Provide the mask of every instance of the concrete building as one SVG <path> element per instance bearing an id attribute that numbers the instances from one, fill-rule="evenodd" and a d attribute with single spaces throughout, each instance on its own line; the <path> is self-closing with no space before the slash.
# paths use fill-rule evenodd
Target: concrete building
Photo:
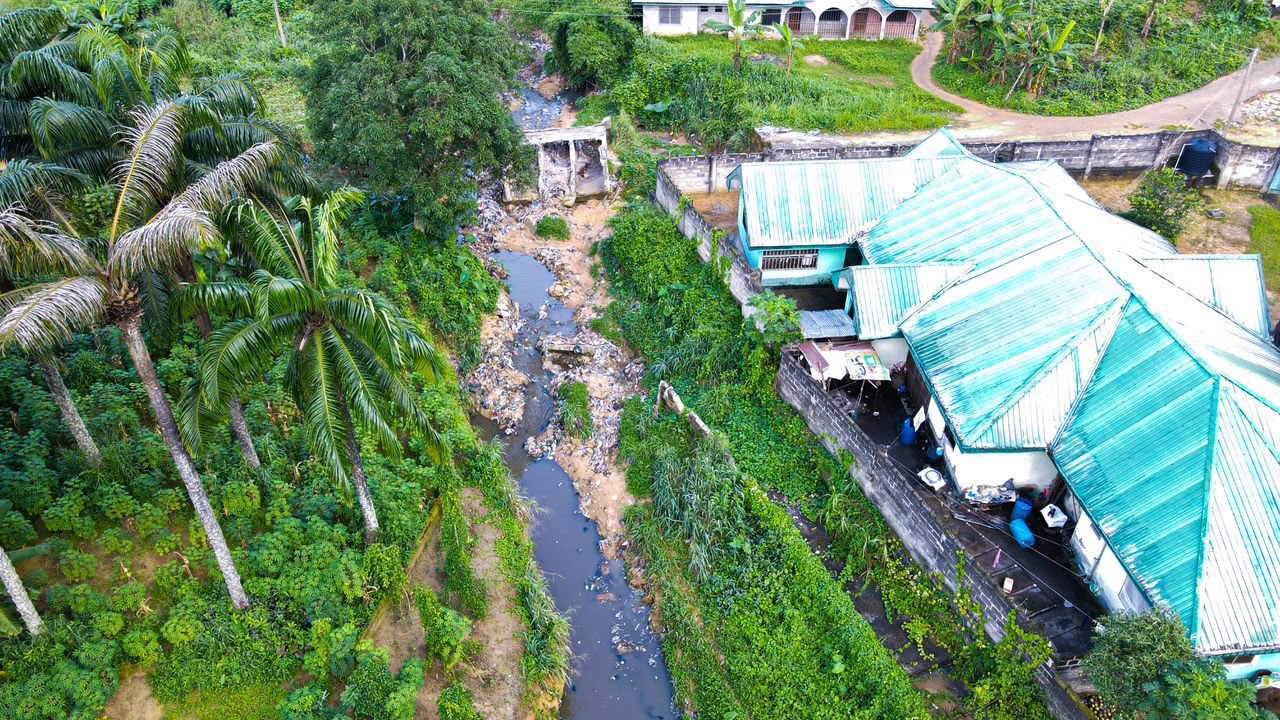
<path id="1" fill-rule="evenodd" d="M 1112 612 L 1167 605 L 1179 613 L 1200 653 L 1221 658 L 1234 678 L 1280 668 L 1280 351 L 1269 342 L 1272 325 L 1258 256 L 1182 256 L 1163 238 L 1101 209 L 1055 161 L 993 163 L 974 157 L 943 130 L 899 158 L 742 164 L 728 182 L 740 190 L 739 235 L 746 256 L 766 286 L 784 287 L 827 282 L 848 293 L 845 305 L 858 341 L 870 341 L 883 362 L 903 371 L 917 421 L 940 450 L 954 488 L 961 496 L 982 498 L 1008 481 L 1022 493 L 1054 498 L 1075 522 L 1070 541 L 1085 579 Z"/>
<path id="2" fill-rule="evenodd" d="M 924 14 L 933 7 L 932 0 L 846 0 L 842 2 L 824 0 L 817 3 L 747 3 L 747 13 L 760 11 L 763 25 L 786 24 L 797 37 L 817 36 L 823 39 L 863 39 L 874 40 L 890 38 L 916 39 L 920 32 Z M 708 21 L 727 22 L 727 6 L 723 4 L 707 4 L 684 0 L 663 0 L 658 2 L 635 0 L 634 4 L 641 9 L 644 32 L 655 35 L 686 35 L 699 33 Z"/>

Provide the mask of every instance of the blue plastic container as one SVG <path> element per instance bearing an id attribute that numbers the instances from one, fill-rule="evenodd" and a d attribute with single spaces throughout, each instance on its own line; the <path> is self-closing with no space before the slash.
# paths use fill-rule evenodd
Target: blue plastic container
<path id="1" fill-rule="evenodd" d="M 914 445 L 917 439 L 917 432 L 910 418 L 903 420 L 901 435 L 901 439 L 904 445 Z"/>
<path id="2" fill-rule="evenodd" d="M 1032 503 L 1025 499 L 1020 498 L 1015 502 L 1012 514 L 1012 520 L 1024 520 L 1029 517 L 1033 509 Z"/>
<path id="3" fill-rule="evenodd" d="M 1015 518 L 1010 523 L 1010 530 L 1011 534 L 1020 547 L 1029 548 L 1035 544 L 1035 538 L 1025 520 L 1021 518 Z"/>

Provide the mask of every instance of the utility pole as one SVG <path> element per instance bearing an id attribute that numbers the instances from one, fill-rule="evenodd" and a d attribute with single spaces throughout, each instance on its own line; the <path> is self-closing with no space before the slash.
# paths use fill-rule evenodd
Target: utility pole
<path id="1" fill-rule="evenodd" d="M 1233 123 L 1238 110 L 1249 82 L 1251 71 L 1259 54 L 1259 48 L 1254 48 L 1247 63 L 1243 77 L 1225 127 L 1224 131 L 1229 132 Z"/>

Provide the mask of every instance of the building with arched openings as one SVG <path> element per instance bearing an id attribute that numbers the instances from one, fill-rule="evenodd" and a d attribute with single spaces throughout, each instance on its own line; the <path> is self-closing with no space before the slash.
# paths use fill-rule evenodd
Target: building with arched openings
<path id="1" fill-rule="evenodd" d="M 761 25 L 786 24 L 797 38 L 816 36 L 822 39 L 863 39 L 874 40 L 896 38 L 914 40 L 918 38 L 924 21 L 923 17 L 933 6 L 932 0 L 846 0 L 842 2 L 824 1 L 809 3 L 747 3 L 747 13 L 761 12 Z M 728 22 L 727 5 L 701 4 L 692 0 L 664 0 L 657 2 L 638 0 L 635 4 L 642 10 L 644 32 L 655 35 L 684 35 L 700 33 L 708 21 Z"/>

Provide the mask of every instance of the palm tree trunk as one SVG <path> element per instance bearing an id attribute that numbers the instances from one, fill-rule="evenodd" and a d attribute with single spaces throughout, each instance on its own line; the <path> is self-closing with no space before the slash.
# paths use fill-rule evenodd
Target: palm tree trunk
<path id="1" fill-rule="evenodd" d="M 273 9 L 276 23 L 282 46 L 283 47 L 287 47 L 287 41 L 280 11 L 279 0 L 273 0 Z"/>
<path id="2" fill-rule="evenodd" d="M 256 451 L 252 438 L 249 433 L 244 416 L 243 405 L 237 393 L 233 393 L 227 400 L 232 431 L 241 451 L 243 457 L 250 467 L 258 469 L 262 466 Z M 196 314 L 197 324 L 203 337 L 207 339 L 211 335 L 212 327 L 207 313 L 202 311 Z"/>
<path id="3" fill-rule="evenodd" d="M 338 392 L 346 435 L 346 443 L 353 481 L 365 526 L 365 536 L 366 544 L 375 543 L 380 532 L 380 527 L 364 468 L 358 442 L 349 408 L 343 392 Z"/>
<path id="4" fill-rule="evenodd" d="M 133 363 L 150 401 L 163 437 L 170 451 L 197 515 L 213 550 L 233 605 L 238 610 L 248 609 L 250 605 L 216 515 L 209 501 L 206 490 L 181 436 L 169 402 L 155 372 L 153 363 L 141 331 L 141 317 L 135 312 L 118 321 L 117 325 L 121 331 Z"/>
<path id="5" fill-rule="evenodd" d="M 57 404 L 63 419 L 75 440 L 80 450 L 93 465 L 99 465 L 101 461 L 101 454 L 86 426 L 74 400 L 70 395 L 59 370 L 52 359 L 39 355 L 36 360 L 40 367 L 49 389 Z"/>
<path id="6" fill-rule="evenodd" d="M 1148 38 L 1154 19 L 1159 0 L 1151 0 L 1150 7 L 1141 33 L 1141 37 L 1144 41 Z"/>
<path id="7" fill-rule="evenodd" d="M 39 635 L 43 628 L 43 623 L 30 598 L 11 560 L 3 547 L 0 547 L 0 578 L 7 592 L 13 601 L 21 618 L 32 636 Z"/>

